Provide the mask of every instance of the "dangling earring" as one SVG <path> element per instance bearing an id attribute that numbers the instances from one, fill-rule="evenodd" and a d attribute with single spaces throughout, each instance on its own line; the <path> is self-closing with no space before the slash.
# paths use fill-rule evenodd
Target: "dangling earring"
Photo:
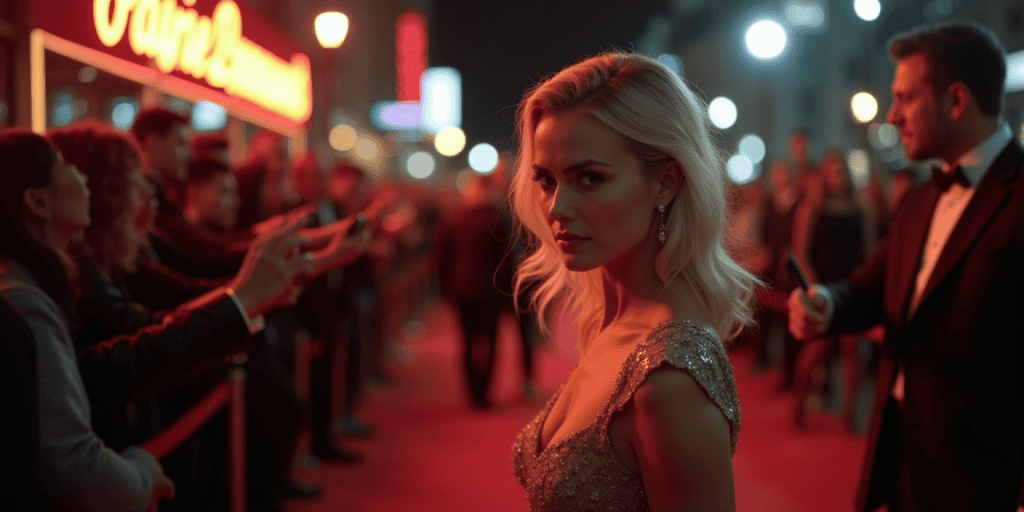
<path id="1" fill-rule="evenodd" d="M 660 223 L 659 227 L 658 240 L 664 245 L 666 241 L 667 237 L 665 223 L 665 204 L 659 204 L 658 209 L 660 216 Z"/>

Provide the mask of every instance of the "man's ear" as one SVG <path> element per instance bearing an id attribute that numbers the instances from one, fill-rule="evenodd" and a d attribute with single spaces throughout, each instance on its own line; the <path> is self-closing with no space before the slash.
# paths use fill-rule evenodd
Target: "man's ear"
<path id="1" fill-rule="evenodd" d="M 666 164 L 658 176 L 656 184 L 656 193 L 655 198 L 658 203 L 668 205 L 677 195 L 685 179 L 685 176 L 679 163 L 673 159 Z"/>
<path id="2" fill-rule="evenodd" d="M 23 204 L 25 208 L 31 215 L 39 218 L 48 220 L 51 216 L 51 205 L 50 196 L 42 188 L 27 188 L 23 194 Z"/>
<path id="3" fill-rule="evenodd" d="M 970 92 L 962 82 L 956 81 L 947 88 L 946 95 L 949 106 L 949 119 L 952 121 L 957 121 L 962 118 L 968 107 L 968 105 L 973 99 Z"/>

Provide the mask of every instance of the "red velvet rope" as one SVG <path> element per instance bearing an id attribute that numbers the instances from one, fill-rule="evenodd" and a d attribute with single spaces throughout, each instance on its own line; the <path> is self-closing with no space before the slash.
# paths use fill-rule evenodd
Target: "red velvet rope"
<path id="1" fill-rule="evenodd" d="M 175 421 L 167 428 L 156 434 L 153 438 L 142 444 L 142 448 L 149 452 L 156 458 L 161 459 L 179 446 L 190 437 L 218 411 L 230 403 L 231 395 L 231 382 L 226 378 L 203 397 L 188 411 Z"/>

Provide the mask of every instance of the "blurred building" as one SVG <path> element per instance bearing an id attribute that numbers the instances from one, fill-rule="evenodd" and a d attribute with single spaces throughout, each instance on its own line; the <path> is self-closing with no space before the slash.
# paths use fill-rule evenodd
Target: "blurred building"
<path id="1" fill-rule="evenodd" d="M 373 140 L 382 149 L 382 139 L 369 122 L 370 106 L 378 101 L 395 99 L 395 22 L 401 11 L 420 8 L 417 2 L 391 0 L 199 0 L 0 0 L 0 126 L 22 126 L 40 131 L 90 117 L 127 129 L 140 109 L 159 104 L 191 117 L 195 132 L 222 131 L 232 144 L 232 159 L 242 160 L 246 141 L 259 129 L 270 129 L 289 137 L 294 158 L 312 149 L 329 157 L 341 155 L 327 144 L 330 129 L 341 122 L 351 126 L 357 138 Z M 327 9 L 347 14 L 351 26 L 341 48 L 322 48 L 314 35 L 313 18 Z M 365 163 L 385 166 L 383 150 Z"/>
<path id="2" fill-rule="evenodd" d="M 1017 0 L 771 0 L 726 2 L 707 0 L 673 0 L 671 12 L 665 14 L 670 32 L 660 38 L 666 42 L 654 51 L 667 51 L 681 57 L 684 78 L 696 86 L 707 101 L 722 95 L 734 101 L 738 114 L 734 125 L 720 133 L 727 149 L 734 152 L 742 135 L 755 134 L 764 139 L 767 149 L 766 162 L 786 157 L 788 135 L 798 129 L 810 134 L 812 160 L 828 148 L 863 149 L 870 155 L 870 165 L 876 171 L 900 168 L 906 164 L 898 145 L 890 147 L 873 140 L 891 102 L 890 87 L 895 64 L 887 57 L 886 43 L 894 34 L 924 24 L 960 19 L 977 21 L 993 29 L 1010 53 L 1024 51 L 1024 2 Z M 773 19 L 786 30 L 786 44 L 777 58 L 759 60 L 745 46 L 746 31 L 758 19 Z M 872 122 L 860 123 L 851 114 L 851 98 L 858 92 L 868 92 L 877 100 L 877 111 Z M 1003 116 L 1016 131 L 1024 130 L 1024 91 L 1007 93 Z M 870 21 L 860 18 L 855 8 L 878 6 L 877 17 Z"/>

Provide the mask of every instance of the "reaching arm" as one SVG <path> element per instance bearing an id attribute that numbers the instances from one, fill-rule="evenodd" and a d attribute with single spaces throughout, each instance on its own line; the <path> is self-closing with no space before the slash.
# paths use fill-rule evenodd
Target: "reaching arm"
<path id="1" fill-rule="evenodd" d="M 731 459 L 730 424 L 722 412 L 692 376 L 685 371 L 665 366 L 652 372 L 634 394 L 635 412 L 631 443 L 639 461 L 642 476 L 651 511 L 697 510 L 710 512 L 735 510 L 734 486 Z"/>

